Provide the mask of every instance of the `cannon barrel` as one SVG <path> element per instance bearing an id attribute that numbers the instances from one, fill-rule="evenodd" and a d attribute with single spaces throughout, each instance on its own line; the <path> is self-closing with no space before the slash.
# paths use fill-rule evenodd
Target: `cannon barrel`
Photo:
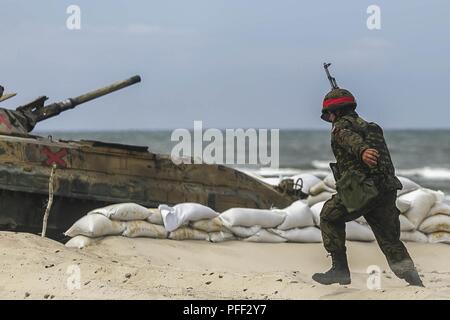
<path id="1" fill-rule="evenodd" d="M 62 112 L 74 108 L 79 105 L 100 97 L 140 82 L 141 78 L 138 74 L 128 79 L 114 83 L 110 85 L 90 92 L 79 96 L 74 98 L 70 98 L 63 101 L 54 103 L 40 108 L 36 108 L 33 112 L 35 118 L 35 122 L 39 122 L 58 115 Z"/>

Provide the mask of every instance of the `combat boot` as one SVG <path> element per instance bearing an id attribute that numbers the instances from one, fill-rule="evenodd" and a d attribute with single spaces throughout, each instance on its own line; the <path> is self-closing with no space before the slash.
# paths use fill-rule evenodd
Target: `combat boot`
<path id="1" fill-rule="evenodd" d="M 344 252 L 335 253 L 331 253 L 332 261 L 332 265 L 331 269 L 324 273 L 315 273 L 312 277 L 312 279 L 321 284 L 326 285 L 337 283 L 341 285 L 347 285 L 351 283 L 350 272 L 348 265 L 346 253 Z"/>
<path id="2" fill-rule="evenodd" d="M 415 269 L 414 269 L 404 273 L 402 277 L 408 284 L 412 286 L 425 287 L 418 273 Z"/>

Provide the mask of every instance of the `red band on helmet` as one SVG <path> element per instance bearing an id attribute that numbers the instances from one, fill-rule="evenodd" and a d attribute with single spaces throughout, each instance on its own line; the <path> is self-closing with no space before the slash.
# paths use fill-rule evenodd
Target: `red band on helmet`
<path id="1" fill-rule="evenodd" d="M 355 99 L 352 97 L 341 97 L 339 98 L 329 99 L 324 101 L 323 103 L 323 107 L 325 108 L 329 106 L 334 104 L 338 104 L 350 102 L 355 102 Z"/>

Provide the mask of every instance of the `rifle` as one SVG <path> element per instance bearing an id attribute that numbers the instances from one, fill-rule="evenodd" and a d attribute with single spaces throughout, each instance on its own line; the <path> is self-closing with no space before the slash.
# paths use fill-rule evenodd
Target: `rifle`
<path id="1" fill-rule="evenodd" d="M 335 78 L 331 76 L 331 75 L 328 69 L 331 65 L 331 63 L 323 63 L 324 68 L 327 75 L 327 77 L 329 81 L 332 88 L 333 89 L 338 89 L 339 87 L 337 85 Z"/>

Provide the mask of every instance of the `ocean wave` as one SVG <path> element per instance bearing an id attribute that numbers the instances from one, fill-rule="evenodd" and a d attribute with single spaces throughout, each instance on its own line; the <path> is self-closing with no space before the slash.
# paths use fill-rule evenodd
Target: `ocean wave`
<path id="1" fill-rule="evenodd" d="M 272 177 L 288 177 L 303 173 L 309 173 L 320 176 L 326 175 L 330 172 L 328 162 L 316 160 L 311 162 L 315 169 L 280 168 L 270 168 L 266 167 L 254 169 L 242 168 L 237 169 L 249 174 L 267 178 Z M 413 177 L 431 180 L 450 180 L 450 169 L 433 167 L 422 167 L 424 168 L 406 169 L 396 169 L 397 175 L 408 177 Z"/>
<path id="2" fill-rule="evenodd" d="M 323 170 L 305 169 L 307 170 L 292 168 L 272 168 L 265 167 L 261 168 L 254 169 L 244 168 L 235 168 L 247 174 L 252 176 L 256 176 L 266 178 L 288 178 L 300 174 L 305 173 L 309 173 L 317 176 L 322 177 L 326 176 L 329 172 L 329 170 Z"/>
<path id="3" fill-rule="evenodd" d="M 329 163 L 332 161 L 315 160 L 314 159 L 311 163 L 314 168 L 319 169 L 329 169 Z"/>
<path id="4" fill-rule="evenodd" d="M 450 169 L 444 168 L 423 167 L 423 168 L 397 170 L 397 174 L 399 175 L 411 177 L 418 177 L 426 179 L 435 180 L 450 180 Z"/>

